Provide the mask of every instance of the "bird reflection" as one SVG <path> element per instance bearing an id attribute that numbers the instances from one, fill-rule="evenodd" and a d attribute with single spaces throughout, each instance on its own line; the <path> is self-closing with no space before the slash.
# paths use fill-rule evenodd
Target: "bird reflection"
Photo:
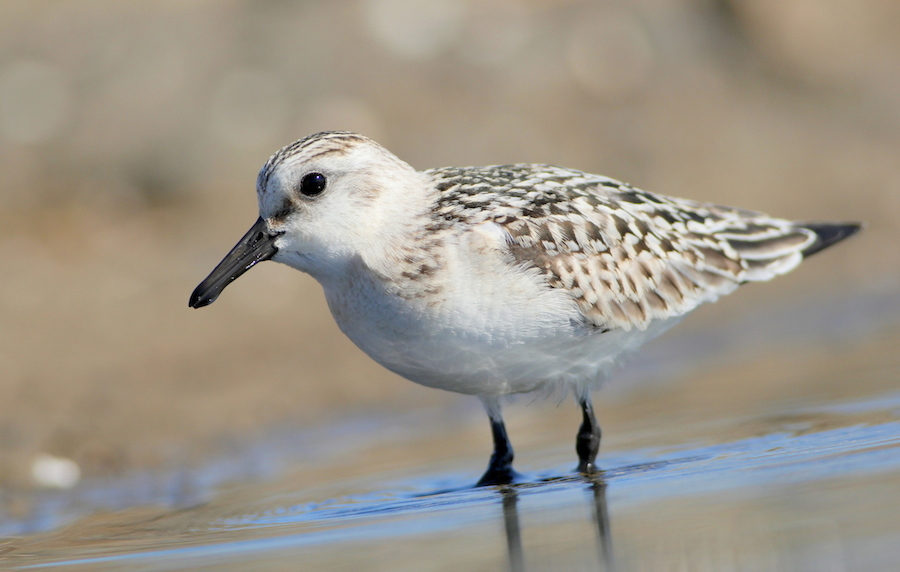
<path id="1" fill-rule="evenodd" d="M 520 572 L 524 570 L 524 562 L 518 511 L 517 505 L 518 501 L 518 493 L 513 487 L 501 487 L 500 492 L 502 499 L 504 521 L 506 536 L 509 565 L 511 572 Z"/>
<path id="2" fill-rule="evenodd" d="M 606 483 L 601 476 L 596 475 L 588 479 L 591 481 L 590 489 L 597 535 L 597 545 L 599 560 L 604 566 L 605 570 L 610 571 L 614 570 L 610 526 L 606 495 Z"/>
<path id="3" fill-rule="evenodd" d="M 610 572 L 614 570 L 614 565 L 610 524 L 606 496 L 606 483 L 601 472 L 597 474 L 579 477 L 587 484 L 588 500 L 592 507 L 593 521 L 596 532 L 596 538 L 598 557 L 601 569 Z M 521 534 L 518 505 L 519 499 L 518 485 L 506 485 L 498 487 L 498 492 L 501 496 L 509 566 L 510 572 L 522 572 L 526 569 Z M 541 479 L 540 483 L 549 483 L 571 480 L 564 477 Z M 535 485 L 524 485 L 530 487 Z"/>

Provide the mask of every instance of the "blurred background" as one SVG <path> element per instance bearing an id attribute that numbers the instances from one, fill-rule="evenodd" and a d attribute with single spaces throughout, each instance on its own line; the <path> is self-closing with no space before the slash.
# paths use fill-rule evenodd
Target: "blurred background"
<path id="1" fill-rule="evenodd" d="M 416 168 L 539 161 L 612 176 L 653 192 L 753 209 L 790 219 L 865 220 L 866 232 L 770 284 L 751 286 L 698 313 L 679 328 L 689 332 L 746 319 L 763 309 L 813 303 L 825 315 L 835 299 L 873 298 L 900 288 L 900 4 L 891 0 L 496 0 L 218 1 L 0 0 L 0 510 L 16 518 L 29 513 L 28 492 L 40 486 L 71 486 L 74 466 L 82 479 L 112 477 L 138 470 L 188 470 L 278 435 L 305 435 L 320 423 L 366 415 L 429 411 L 419 425 L 472 410 L 486 461 L 490 437 L 475 400 L 419 387 L 384 371 L 351 345 L 334 326 L 316 282 L 277 263 L 261 265 L 232 286 L 213 307 L 189 310 L 188 295 L 257 217 L 254 186 L 257 170 L 276 149 L 315 130 L 346 129 L 370 135 Z M 712 395 L 746 397 L 746 376 L 719 380 Z M 46 460 L 65 460 L 61 479 L 43 479 L 34 467 Z M 633 393 L 611 390 L 604 404 L 640 401 Z M 577 415 L 566 411 L 573 435 Z"/>

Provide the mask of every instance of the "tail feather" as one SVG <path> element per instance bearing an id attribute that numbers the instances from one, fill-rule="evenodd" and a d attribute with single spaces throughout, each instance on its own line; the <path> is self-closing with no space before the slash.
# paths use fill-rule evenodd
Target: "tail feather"
<path id="1" fill-rule="evenodd" d="M 857 223 L 843 223 L 791 222 L 774 220 L 772 225 L 767 228 L 761 225 L 760 231 L 741 235 L 730 229 L 720 234 L 740 258 L 745 271 L 740 282 L 765 281 L 791 270 L 805 258 L 860 231 L 861 225 Z"/>
<path id="2" fill-rule="evenodd" d="M 797 227 L 804 228 L 813 231 L 816 235 L 816 240 L 802 251 L 804 257 L 810 256 L 836 243 L 857 233 L 863 226 L 859 223 L 826 223 L 804 222 L 802 223 L 795 223 Z"/>

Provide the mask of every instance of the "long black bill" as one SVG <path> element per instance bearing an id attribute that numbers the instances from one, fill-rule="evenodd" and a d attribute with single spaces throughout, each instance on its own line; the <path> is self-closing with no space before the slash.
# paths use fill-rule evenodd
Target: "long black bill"
<path id="1" fill-rule="evenodd" d="M 278 251 L 274 243 L 279 235 L 271 235 L 263 218 L 259 218 L 250 229 L 215 268 L 207 278 L 203 280 L 190 296 L 189 307 L 198 308 L 206 306 L 214 302 L 224 289 L 227 286 L 259 262 L 271 259 Z"/>

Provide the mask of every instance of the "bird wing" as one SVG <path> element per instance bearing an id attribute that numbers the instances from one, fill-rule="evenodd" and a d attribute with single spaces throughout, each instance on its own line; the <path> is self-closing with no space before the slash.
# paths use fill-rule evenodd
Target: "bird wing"
<path id="1" fill-rule="evenodd" d="M 436 169 L 429 171 L 440 194 L 437 211 L 442 218 L 476 224 L 490 220 L 506 230 L 509 254 L 515 264 L 537 269 L 551 287 L 565 289 L 574 299 L 586 323 L 602 330 L 645 328 L 653 321 L 683 315 L 704 302 L 713 301 L 745 282 L 768 280 L 793 269 L 805 257 L 858 231 L 858 223 L 798 223 L 746 210 L 673 198 L 646 192 L 610 178 L 548 165 L 519 164 L 482 167 Z"/>
<path id="2" fill-rule="evenodd" d="M 651 321 L 682 315 L 704 302 L 713 301 L 746 281 L 766 280 L 793 269 L 802 259 L 804 250 L 815 243 L 817 233 L 788 221 L 772 218 L 760 213 L 665 197 L 648 193 L 611 179 L 572 172 L 578 178 L 536 194 L 529 208 L 501 223 L 509 234 L 509 252 L 517 263 L 538 268 L 551 286 L 565 289 L 574 298 L 586 322 L 600 329 L 646 329 Z"/>

